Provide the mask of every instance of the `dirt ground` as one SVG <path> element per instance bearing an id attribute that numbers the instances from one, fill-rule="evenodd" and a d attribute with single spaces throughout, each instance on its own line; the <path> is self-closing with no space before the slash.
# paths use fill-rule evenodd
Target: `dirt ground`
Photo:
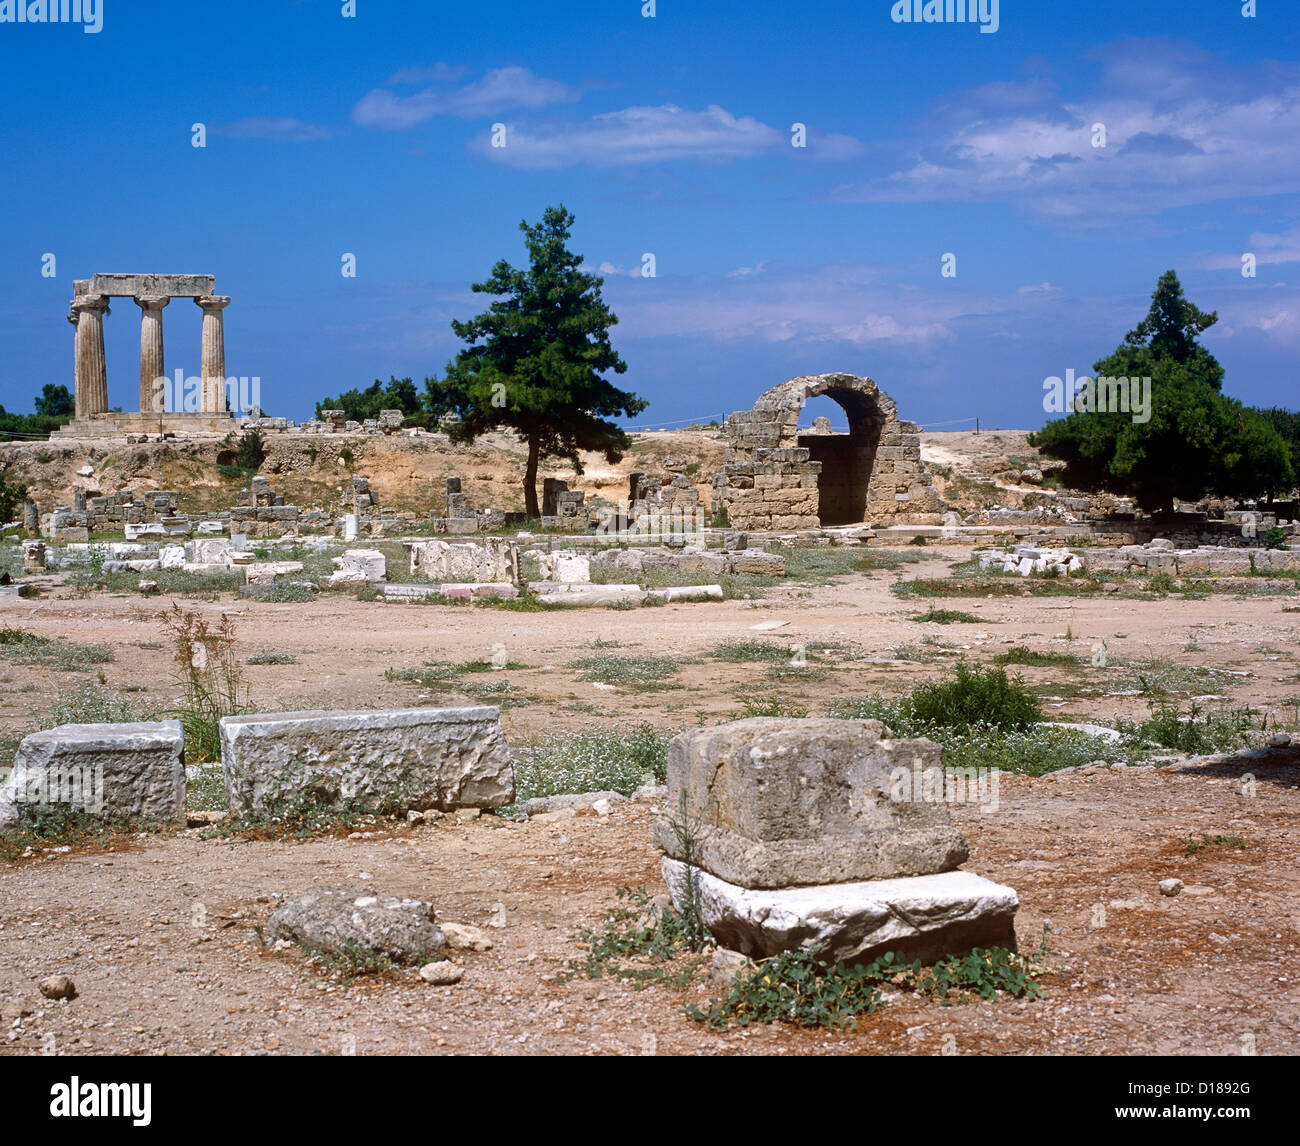
<path id="1" fill-rule="evenodd" d="M 552 824 L 481 820 L 392 827 L 369 839 L 319 838 L 303 843 L 203 839 L 200 830 L 128 839 L 0 864 L 0 951 L 7 985 L 66 972 L 81 992 L 73 1002 L 36 1001 L 33 1013 L 0 1033 L 0 1054 L 45 1052 L 139 1054 L 541 1053 L 546 1054 L 1177 1054 L 1294 1053 L 1299 1032 L 1300 751 L 1204 764 L 1185 771 L 1109 770 L 1038 779 L 1004 777 L 997 813 L 957 805 L 953 814 L 972 845 L 969 869 L 1018 889 L 1021 949 L 1048 948 L 1044 998 L 946 1006 L 903 993 L 848 1032 L 803 1031 L 780 1025 L 718 1035 L 682 1015 L 682 1006 L 720 993 L 704 975 L 686 990 L 560 976 L 566 961 L 581 956 L 575 933 L 600 923 L 621 885 L 663 890 L 649 828 L 656 808 L 637 802 Z M 596 722 L 649 720 L 666 729 L 737 716 L 741 697 L 777 689 L 815 712 L 833 697 L 902 687 L 944 665 L 892 661 L 891 648 L 934 632 L 981 660 L 1009 643 L 1085 652 L 1103 637 L 1111 649 L 1252 674 L 1225 678 L 1233 701 L 1267 706 L 1296 691 L 1296 624 L 1283 599 L 1123 601 L 1026 598 L 938 601 L 979 614 L 981 624 L 919 625 L 907 618 L 924 607 L 891 596 L 892 572 L 848 576 L 813 594 L 794 586 L 762 600 L 547 614 L 329 599 L 298 606 L 227 600 L 190 607 L 234 616 L 243 654 L 272 649 L 296 654 L 298 664 L 248 668 L 252 694 L 262 709 L 394 706 L 445 701 L 383 677 L 386 668 L 487 657 L 499 642 L 524 669 L 503 672 L 533 700 L 501 714 L 510 739 Z M 336 881 L 429 898 L 445 920 L 483 925 L 501 903 L 506 915 L 490 952 L 464 955 L 465 977 L 455 987 L 432 987 L 406 976 L 333 985 L 295 952 L 265 953 L 252 930 L 271 914 L 273 896 Z M 152 601 L 102 594 L 79 600 L 70 593 L 0 604 L 0 625 L 113 646 L 118 658 L 105 668 L 110 683 L 158 706 L 170 702 L 170 666 Z M 719 641 L 748 639 L 762 620 L 788 621 L 775 635 L 792 643 L 853 642 L 866 658 L 792 690 L 758 679 L 766 666 L 712 662 L 702 656 Z M 599 641 L 681 660 L 681 688 L 640 694 L 579 683 L 568 663 Z M 0 721 L 11 738 L 79 675 L 5 665 Z M 1060 706 L 1078 717 L 1143 713 L 1137 697 L 1072 697 Z M 1248 846 L 1183 854 L 1187 836 L 1240 834 Z M 909 575 L 938 575 L 967 552 L 956 548 L 908 569 Z M 1177 898 L 1162 898 L 1155 885 L 1173 875 L 1188 886 Z M 1060 679 L 1062 669 L 1022 669 L 1037 684 Z"/>

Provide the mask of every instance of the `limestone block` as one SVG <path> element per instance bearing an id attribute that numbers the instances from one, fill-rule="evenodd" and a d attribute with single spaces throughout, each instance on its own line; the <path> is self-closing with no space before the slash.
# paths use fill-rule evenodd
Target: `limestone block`
<path id="1" fill-rule="evenodd" d="M 419 899 L 380 894 L 362 885 L 316 887 L 288 899 L 272 914 L 266 926 L 267 939 L 303 943 L 331 952 L 353 945 L 377 952 L 399 963 L 412 964 L 441 953 L 446 945 L 445 935 L 435 921 L 435 911 L 430 903 Z"/>
<path id="2" fill-rule="evenodd" d="M 230 811 L 236 815 L 273 808 L 280 803 L 310 799 L 327 804 L 352 801 L 387 811 L 495 807 L 511 803 L 514 797 L 513 767 L 495 706 L 342 712 L 313 711 L 228 717 L 221 721 L 222 765 Z"/>
<path id="3" fill-rule="evenodd" d="M 371 549 L 350 549 L 332 560 L 338 568 L 338 573 L 331 576 L 331 584 L 341 574 L 353 581 L 380 582 L 386 580 L 386 559 L 382 551 Z"/>
<path id="4" fill-rule="evenodd" d="M 934 962 L 947 956 L 967 954 L 973 947 L 999 946 L 1016 950 L 1014 920 L 1019 898 L 1013 889 L 963 870 L 917 876 L 770 890 L 749 890 L 665 856 L 661 862 L 664 878 L 679 909 L 686 903 L 687 879 L 694 876 L 697 903 L 704 922 L 721 946 L 754 957 L 766 957 L 815 942 L 829 961 L 867 962 L 891 950 L 904 961 Z"/>
<path id="5" fill-rule="evenodd" d="M 700 825 L 696 862 L 717 877 L 750 888 L 786 887 L 936 873 L 954 868 L 968 857 L 967 847 L 942 804 L 892 798 L 897 774 L 942 767 L 939 746 L 925 739 L 890 740 L 879 721 L 753 718 L 689 731 L 675 737 L 668 747 L 668 808 Z M 673 858 L 683 859 L 682 844 L 667 817 L 655 823 L 655 842 Z"/>
<path id="6" fill-rule="evenodd" d="M 0 829 L 31 824 L 38 812 L 52 810 L 93 815 L 107 822 L 125 820 L 164 825 L 186 823 L 185 776 L 182 758 L 183 734 L 179 721 L 109 724 L 69 724 L 32 734 L 21 741 L 11 773 L 0 791 Z"/>
<path id="7" fill-rule="evenodd" d="M 184 545 L 163 545 L 159 551 L 159 566 L 163 569 L 180 569 L 186 562 L 186 550 Z"/>

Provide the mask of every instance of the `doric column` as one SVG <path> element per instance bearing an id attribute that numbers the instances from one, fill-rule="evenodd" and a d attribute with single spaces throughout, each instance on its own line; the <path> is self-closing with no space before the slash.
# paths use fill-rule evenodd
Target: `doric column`
<path id="1" fill-rule="evenodd" d="M 230 302 L 230 296 L 209 295 L 197 297 L 194 302 L 203 310 L 201 341 L 201 412 L 226 413 L 223 310 Z"/>
<path id="2" fill-rule="evenodd" d="M 164 412 L 164 391 L 158 380 L 165 378 L 163 331 L 161 310 L 170 302 L 170 297 L 163 295 L 136 296 L 134 300 L 141 309 L 140 375 L 140 411 L 147 414 Z"/>
<path id="3" fill-rule="evenodd" d="M 74 298 L 71 305 L 76 324 L 76 345 L 75 416 L 79 418 L 108 412 L 108 407 L 103 326 L 103 315 L 108 312 L 109 298 L 103 295 L 87 295 Z"/>

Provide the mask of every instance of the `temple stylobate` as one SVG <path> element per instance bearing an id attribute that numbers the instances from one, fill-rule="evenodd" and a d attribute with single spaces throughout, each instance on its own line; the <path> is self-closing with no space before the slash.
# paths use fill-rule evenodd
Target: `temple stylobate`
<path id="1" fill-rule="evenodd" d="M 96 274 L 90 279 L 74 280 L 74 294 L 68 318 L 75 328 L 75 420 L 55 433 L 61 437 L 110 436 L 130 432 L 228 432 L 235 424 L 227 405 L 223 312 L 231 298 L 215 294 L 215 276 L 187 274 Z M 132 298 L 141 311 L 139 413 L 109 413 L 103 321 L 113 298 Z M 175 298 L 191 298 L 202 311 L 201 354 L 197 409 L 179 409 L 175 393 L 168 402 L 163 333 L 163 310 Z"/>

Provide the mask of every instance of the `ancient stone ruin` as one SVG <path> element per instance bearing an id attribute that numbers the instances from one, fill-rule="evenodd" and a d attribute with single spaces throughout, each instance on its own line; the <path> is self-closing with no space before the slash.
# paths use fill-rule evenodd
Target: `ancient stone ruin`
<path id="1" fill-rule="evenodd" d="M 895 404 L 870 378 L 835 373 L 794 378 L 763 393 L 751 410 L 731 414 L 727 424 L 728 444 L 722 470 L 714 477 L 714 509 L 725 509 L 732 527 L 751 530 L 799 530 L 880 520 L 937 524 L 946 507 L 922 465 L 917 424 L 898 420 Z M 804 401 L 822 394 L 833 399 L 847 412 L 848 434 L 829 433 L 822 427 L 800 432 L 797 425 Z"/>
<path id="2" fill-rule="evenodd" d="M 223 311 L 231 298 L 214 294 L 215 278 L 210 275 L 174 274 L 95 274 L 91 279 L 75 280 L 69 320 L 75 327 L 75 419 L 50 437 L 98 437 L 145 432 L 228 433 L 236 426 L 228 410 L 225 364 Z M 103 321 L 113 297 L 132 298 L 141 310 L 139 413 L 109 413 Z M 162 311 L 173 298 L 191 298 L 202 311 L 200 375 L 192 409 L 173 392 L 171 403 L 166 398 Z"/>
<path id="3" fill-rule="evenodd" d="M 231 814 L 262 811 L 308 799 L 319 804 L 344 804 L 354 801 L 392 811 L 504 806 L 514 799 L 513 766 L 495 706 L 343 712 L 316 711 L 224 717 L 221 722 L 222 768 Z"/>
<path id="4" fill-rule="evenodd" d="M 816 942 L 828 960 L 868 960 L 891 949 L 905 959 L 933 960 L 978 946 L 1015 947 L 1014 916 L 1019 903 L 1013 890 L 957 868 L 968 858 L 967 843 L 949 820 L 940 747 L 925 739 L 894 740 L 877 720 L 755 718 L 682 733 L 669 745 L 666 813 L 654 826 L 665 878 L 679 909 L 693 893 L 704 921 L 721 946 L 752 956 L 767 956 Z M 913 777 L 937 778 L 937 797 L 910 784 Z"/>
<path id="5" fill-rule="evenodd" d="M 491 509 L 477 510 L 468 505 L 468 495 L 462 491 L 462 481 L 459 476 L 445 478 L 445 514 L 440 516 L 432 509 L 427 516 L 435 531 L 455 535 L 462 535 L 500 530 L 505 522 L 506 516 L 503 511 Z"/>
<path id="6" fill-rule="evenodd" d="M 178 720 L 158 722 L 106 724 L 68 724 L 29 735 L 21 742 L 11 772 L 0 790 L 0 831 L 32 826 L 40 813 L 56 811 L 66 815 L 82 815 L 108 823 L 124 821 L 165 826 L 184 825 L 186 816 L 185 774 L 182 760 L 183 732 Z"/>

